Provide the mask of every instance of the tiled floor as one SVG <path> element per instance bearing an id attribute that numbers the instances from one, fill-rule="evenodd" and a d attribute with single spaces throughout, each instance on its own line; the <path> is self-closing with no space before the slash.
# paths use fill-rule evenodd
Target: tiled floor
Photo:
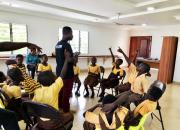
<path id="1" fill-rule="evenodd" d="M 160 101 L 160 104 L 162 108 L 162 114 L 165 127 L 165 130 L 179 130 L 180 128 L 180 113 L 179 115 L 180 109 L 180 85 L 175 84 L 171 84 L 167 86 L 167 89 Z M 98 103 L 98 98 L 96 97 L 93 99 L 87 98 L 86 100 L 83 96 L 83 86 L 82 84 L 81 91 L 81 97 L 77 98 L 73 95 L 73 96 L 71 99 L 71 109 L 76 111 L 75 115 L 74 116 L 74 124 L 72 130 L 83 130 L 83 121 L 84 123 L 83 113 L 86 109 L 91 107 Z M 149 116 L 145 124 L 145 129 L 148 130 L 162 130 L 160 122 L 156 119 L 154 119 L 152 120 Z M 151 82 L 156 79 L 157 75 L 157 71 L 152 70 L 152 77 L 148 79 Z M 81 75 L 82 82 L 86 75 L 84 74 Z M 22 130 L 24 129 L 22 124 L 21 122 Z M 156 111 L 155 113 L 158 115 L 158 114 Z"/>

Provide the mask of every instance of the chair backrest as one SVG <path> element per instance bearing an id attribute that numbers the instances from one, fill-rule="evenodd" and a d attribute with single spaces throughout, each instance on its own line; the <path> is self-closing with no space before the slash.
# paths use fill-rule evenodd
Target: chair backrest
<path id="1" fill-rule="evenodd" d="M 52 107 L 48 105 L 43 104 L 30 101 L 26 101 L 22 103 L 22 107 L 25 114 L 24 115 L 25 121 L 29 127 L 33 127 L 31 126 L 35 125 L 36 121 L 35 123 L 33 119 L 32 121 L 32 117 L 38 118 L 42 118 L 51 119 L 49 120 L 53 119 L 62 120 L 62 118 L 60 116 L 60 112 L 55 109 Z"/>
<path id="2" fill-rule="evenodd" d="M 12 125 L 10 126 L 7 122 L 6 124 L 6 128 L 8 124 L 8 128 L 7 129 L 11 127 L 12 128 L 13 126 L 13 130 L 20 130 L 18 123 L 18 120 L 17 120 L 15 112 L 8 110 L 0 108 L 0 115 L 3 115 L 3 119 L 7 121 L 5 122 L 9 121 L 9 117 L 11 117 L 11 121 L 14 122 L 12 127 Z M 0 124 L 0 130 L 1 130 L 1 125 L 3 126 L 3 128 L 3 130 L 4 130 L 4 126 L 2 125 L 4 125 L 4 124 Z"/>
<path id="3" fill-rule="evenodd" d="M 52 107 L 48 105 L 34 102 L 30 101 L 24 101 L 22 105 L 24 110 L 26 111 L 24 112 L 27 112 L 29 116 L 33 116 L 38 117 L 52 119 L 60 119 L 60 112 Z"/>

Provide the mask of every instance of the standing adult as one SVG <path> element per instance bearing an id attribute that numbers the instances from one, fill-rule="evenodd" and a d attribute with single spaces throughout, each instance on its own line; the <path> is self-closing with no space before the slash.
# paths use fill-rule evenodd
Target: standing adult
<path id="1" fill-rule="evenodd" d="M 27 68 L 30 73 L 31 73 L 31 77 L 34 79 L 35 74 L 37 66 L 37 65 L 40 61 L 38 56 L 37 53 L 36 48 L 31 48 L 30 53 L 27 55 L 26 60 Z"/>
<path id="2" fill-rule="evenodd" d="M 65 26 L 62 31 L 63 36 L 61 41 L 58 42 L 55 48 L 56 54 L 56 61 L 57 65 L 56 70 L 56 75 L 59 76 L 61 72 L 65 59 L 65 57 L 64 52 L 67 51 L 69 52 L 71 58 L 71 62 L 68 63 L 67 73 L 63 79 L 64 86 L 60 92 L 59 95 L 59 108 L 63 109 L 64 112 L 69 112 L 70 110 L 70 105 L 69 101 L 71 94 L 73 86 L 74 75 L 73 66 L 73 51 L 70 44 L 69 45 L 69 41 L 73 39 L 73 36 L 71 27 Z"/>

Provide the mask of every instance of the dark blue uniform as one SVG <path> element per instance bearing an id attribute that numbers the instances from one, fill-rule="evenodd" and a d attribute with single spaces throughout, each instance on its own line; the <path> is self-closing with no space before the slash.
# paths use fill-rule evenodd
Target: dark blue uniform
<path id="1" fill-rule="evenodd" d="M 70 51 L 71 56 L 73 56 L 73 52 L 71 46 L 67 41 L 62 40 L 58 42 L 55 48 L 56 52 L 56 61 L 57 65 L 56 70 L 56 75 L 59 76 L 60 76 L 60 74 L 62 70 L 64 63 L 65 59 L 64 52 L 66 49 L 69 53 Z M 74 63 L 70 63 L 68 64 L 67 73 L 64 78 L 67 79 L 73 78 L 74 77 L 73 64 Z"/>

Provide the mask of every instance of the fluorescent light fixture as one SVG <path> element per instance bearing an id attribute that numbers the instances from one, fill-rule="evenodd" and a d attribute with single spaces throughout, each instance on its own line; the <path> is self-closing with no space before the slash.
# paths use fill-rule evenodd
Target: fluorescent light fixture
<path id="1" fill-rule="evenodd" d="M 159 3 L 169 1 L 167 0 L 149 0 L 151 1 L 147 1 L 136 4 L 135 7 L 139 7 L 146 6 Z"/>
<path id="2" fill-rule="evenodd" d="M 148 25 L 144 23 L 140 26 L 146 27 Z"/>
<path id="3" fill-rule="evenodd" d="M 154 11 L 156 9 L 153 7 L 147 7 L 147 11 Z"/>
<path id="4" fill-rule="evenodd" d="M 12 4 L 9 6 L 17 8 L 22 7 L 20 5 L 16 4 Z"/>

